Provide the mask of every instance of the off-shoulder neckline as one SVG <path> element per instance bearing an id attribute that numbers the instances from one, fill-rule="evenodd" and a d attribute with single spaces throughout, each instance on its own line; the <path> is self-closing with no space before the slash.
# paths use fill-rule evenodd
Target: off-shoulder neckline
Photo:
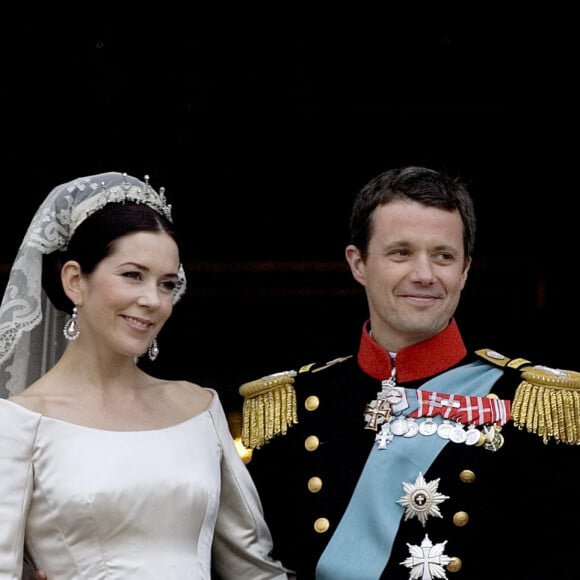
<path id="1" fill-rule="evenodd" d="M 210 412 L 217 403 L 218 397 L 216 392 L 212 389 L 207 389 L 212 392 L 212 398 L 205 409 L 194 415 L 183 420 L 167 426 L 158 428 L 125 430 L 107 429 L 85 425 L 46 415 L 30 409 L 16 402 L 6 399 L 0 398 L 0 404 L 7 403 L 23 412 L 25 414 L 30 414 L 36 416 L 42 421 L 47 421 L 59 424 L 73 428 L 107 433 L 126 434 L 152 433 L 166 431 L 184 426 L 194 421 L 198 418 Z"/>

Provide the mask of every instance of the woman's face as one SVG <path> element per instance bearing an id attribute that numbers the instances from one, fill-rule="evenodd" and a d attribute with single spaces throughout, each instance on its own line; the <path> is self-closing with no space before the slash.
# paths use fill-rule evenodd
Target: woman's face
<path id="1" fill-rule="evenodd" d="M 145 352 L 172 312 L 174 295 L 178 280 L 178 271 L 180 263 L 177 243 L 166 232 L 135 232 L 115 240 L 112 253 L 101 261 L 92 274 L 82 278 L 82 301 L 79 305 L 79 325 L 83 339 L 92 341 L 92 348 L 113 350 L 126 356 L 139 356 Z"/>

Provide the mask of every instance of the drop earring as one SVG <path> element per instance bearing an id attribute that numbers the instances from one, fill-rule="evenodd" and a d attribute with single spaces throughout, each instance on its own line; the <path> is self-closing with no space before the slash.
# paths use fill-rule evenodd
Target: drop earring
<path id="1" fill-rule="evenodd" d="M 153 341 L 151 344 L 148 349 L 148 358 L 152 361 L 154 361 L 157 357 L 159 353 L 159 349 L 156 338 L 155 337 Z"/>
<path id="2" fill-rule="evenodd" d="M 80 330 L 78 322 L 78 309 L 76 305 L 73 308 L 71 317 L 65 324 L 63 329 L 63 333 L 65 337 L 68 341 L 73 341 L 77 339 L 80 334 Z"/>

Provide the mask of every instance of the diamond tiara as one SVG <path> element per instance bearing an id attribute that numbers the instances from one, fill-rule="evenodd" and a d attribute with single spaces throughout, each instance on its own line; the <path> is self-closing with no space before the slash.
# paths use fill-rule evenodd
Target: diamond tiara
<path id="1" fill-rule="evenodd" d="M 157 193 L 149 184 L 149 175 L 144 175 L 144 184 L 138 186 L 130 183 L 127 178 L 127 174 L 123 173 L 124 180 L 120 185 L 106 186 L 103 181 L 100 185 L 100 191 L 72 208 L 70 219 L 70 238 L 81 223 L 94 213 L 111 203 L 119 203 L 130 202 L 147 205 L 165 217 L 171 222 L 173 221 L 171 213 L 172 207 L 166 200 L 164 187 L 161 187 Z"/>

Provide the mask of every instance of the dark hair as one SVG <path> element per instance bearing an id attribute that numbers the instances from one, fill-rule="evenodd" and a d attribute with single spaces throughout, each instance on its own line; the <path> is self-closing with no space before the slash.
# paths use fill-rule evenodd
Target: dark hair
<path id="1" fill-rule="evenodd" d="M 42 285 L 48 297 L 56 308 L 69 313 L 74 306 L 64 292 L 61 280 L 61 269 L 65 262 L 72 260 L 78 261 L 84 274 L 91 274 L 102 260 L 113 252 L 115 241 L 125 235 L 137 232 L 165 232 L 178 243 L 175 227 L 167 218 L 145 204 L 128 202 L 108 204 L 90 216 L 78 226 L 66 250 L 43 255 Z"/>
<path id="2" fill-rule="evenodd" d="M 424 205 L 452 211 L 458 210 L 463 223 L 463 236 L 465 257 L 470 258 L 474 250 L 476 227 L 476 218 L 472 199 L 464 184 L 457 178 L 453 178 L 434 170 L 423 167 L 410 166 L 386 171 L 374 178 L 363 187 L 356 196 L 351 213 L 350 224 L 351 243 L 357 246 L 363 259 L 366 260 L 368 253 L 368 245 L 373 233 L 373 224 L 372 217 L 376 208 L 398 199 L 406 199 L 418 202 Z"/>

